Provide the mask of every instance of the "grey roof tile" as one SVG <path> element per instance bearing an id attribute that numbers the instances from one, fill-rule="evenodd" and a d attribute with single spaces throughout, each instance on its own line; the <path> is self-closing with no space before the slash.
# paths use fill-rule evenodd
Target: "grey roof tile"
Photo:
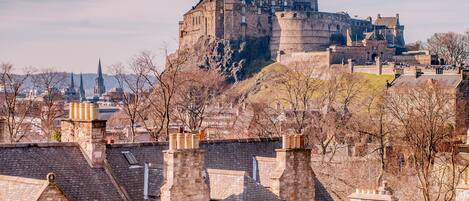
<path id="1" fill-rule="evenodd" d="M 47 174 L 51 172 L 55 173 L 57 177 L 57 183 L 63 190 L 65 194 L 73 200 L 95 200 L 104 201 L 108 200 L 113 201 L 118 200 L 122 200 L 107 174 L 102 168 L 95 169 L 91 168 L 83 156 L 81 150 L 76 146 L 71 146 L 68 144 L 48 146 L 44 144 L 40 146 L 34 145 L 10 146 L 0 146 L 0 175 L 14 176 L 28 178 L 45 180 Z"/>

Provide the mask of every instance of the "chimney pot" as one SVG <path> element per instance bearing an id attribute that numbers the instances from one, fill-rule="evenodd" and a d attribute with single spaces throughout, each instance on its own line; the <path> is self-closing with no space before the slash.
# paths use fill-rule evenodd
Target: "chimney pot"
<path id="1" fill-rule="evenodd" d="M 185 146 L 184 139 L 185 138 L 183 133 L 178 133 L 177 136 L 177 149 L 182 149 L 186 148 L 183 146 Z"/>

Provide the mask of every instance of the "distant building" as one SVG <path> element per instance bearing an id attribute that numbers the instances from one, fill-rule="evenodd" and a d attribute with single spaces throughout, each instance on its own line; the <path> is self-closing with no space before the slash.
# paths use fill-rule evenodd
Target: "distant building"
<path id="1" fill-rule="evenodd" d="M 82 102 L 86 100 L 86 96 L 84 88 L 83 77 L 82 73 L 81 75 L 80 73 L 80 84 L 78 92 L 79 96 L 79 100 Z"/>
<path id="2" fill-rule="evenodd" d="M 98 70 L 97 72 L 98 76 L 95 80 L 94 95 L 96 97 L 101 97 L 106 91 L 104 81 L 103 73 L 102 72 L 101 61 L 99 58 Z"/>
<path id="3" fill-rule="evenodd" d="M 64 90 L 65 101 L 67 102 L 78 101 L 79 99 L 79 95 L 76 88 L 75 87 L 74 79 L 74 75 L 72 72 L 70 78 L 70 83 L 69 87 Z"/>

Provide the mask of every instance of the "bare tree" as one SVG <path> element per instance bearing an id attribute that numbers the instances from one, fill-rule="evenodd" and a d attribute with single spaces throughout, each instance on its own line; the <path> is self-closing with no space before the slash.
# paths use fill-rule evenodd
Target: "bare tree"
<path id="1" fill-rule="evenodd" d="M 308 135 L 311 143 L 318 144 L 321 150 L 322 160 L 324 161 L 327 154 L 329 154 L 329 158 L 328 161 L 331 161 L 335 155 L 339 144 L 342 144 L 347 133 L 350 133 L 351 128 L 353 122 L 351 120 L 353 104 L 358 98 L 362 91 L 365 84 L 359 76 L 339 71 L 332 71 L 330 78 L 322 82 L 321 87 L 317 96 L 316 107 L 319 109 L 316 115 L 312 115 L 311 124 L 311 130 Z"/>
<path id="2" fill-rule="evenodd" d="M 354 121 L 356 122 L 356 126 L 354 130 L 358 132 L 359 141 L 364 138 L 371 138 L 377 145 L 375 149 L 370 151 L 372 153 L 377 152 L 380 165 L 380 172 L 376 182 L 377 186 L 381 184 L 385 175 L 388 171 L 390 160 L 387 156 L 388 147 L 392 145 L 392 141 L 397 141 L 398 135 L 391 136 L 395 131 L 394 126 L 392 123 L 391 116 L 388 114 L 386 102 L 386 91 L 380 90 L 376 90 L 369 94 L 364 103 L 364 112 L 361 114 L 355 115 Z"/>
<path id="3" fill-rule="evenodd" d="M 0 64 L 0 87 L 1 91 L 0 98 L 1 102 L 0 107 L 0 114 L 4 117 L 5 121 L 7 139 L 12 143 L 18 142 L 25 137 L 26 131 L 24 125 L 26 117 L 30 114 L 30 107 L 32 104 L 32 99 L 25 100 L 21 100 L 18 98 L 21 94 L 25 92 L 26 88 L 27 82 L 31 75 L 31 71 L 25 70 L 23 74 L 19 75 L 14 73 L 15 68 L 11 64 L 5 63 Z"/>
<path id="4" fill-rule="evenodd" d="M 251 122 L 251 126 L 249 127 L 250 133 L 258 137 L 280 137 L 282 134 L 282 121 L 281 116 L 283 111 L 280 103 L 276 103 L 276 108 L 272 107 L 268 104 L 260 102 L 261 103 L 251 103 L 251 107 L 253 111 L 253 117 Z"/>
<path id="5" fill-rule="evenodd" d="M 43 69 L 40 73 L 32 75 L 32 79 L 37 90 L 43 92 L 42 98 L 35 101 L 38 105 L 39 111 L 37 116 L 41 121 L 40 125 L 38 125 L 44 135 L 49 139 L 56 130 L 55 121 L 64 115 L 63 106 L 63 97 L 59 90 L 60 86 L 61 88 L 65 82 L 66 76 L 64 73 L 58 73 L 55 69 L 50 68 L 46 69 Z"/>
<path id="6" fill-rule="evenodd" d="M 166 63 L 166 67 L 162 68 L 157 66 L 153 55 L 148 52 L 144 52 L 135 59 L 136 65 L 140 66 L 146 70 L 147 72 L 144 77 L 149 87 L 148 93 L 144 93 L 146 101 L 145 102 L 145 112 L 139 113 L 142 115 L 141 119 L 149 120 L 152 124 L 144 122 L 146 128 L 151 131 L 152 136 L 156 139 L 163 138 L 161 139 L 166 139 L 169 134 L 170 124 L 173 118 L 173 114 L 175 109 L 174 99 L 181 83 L 180 75 L 188 59 L 187 54 L 181 51 L 180 51 L 172 57 L 167 59 Z"/>
<path id="7" fill-rule="evenodd" d="M 317 69 L 311 68 L 302 67 L 301 65 L 292 65 L 285 73 L 279 81 L 280 85 L 278 89 L 282 91 L 283 97 L 280 97 L 280 101 L 290 106 L 287 116 L 291 116 L 292 122 L 288 127 L 291 127 L 296 134 L 304 134 L 305 131 L 310 123 L 310 118 L 311 116 L 309 111 L 310 107 L 314 100 L 314 95 L 318 92 L 322 85 L 322 81 L 318 79 L 319 75 Z"/>
<path id="8" fill-rule="evenodd" d="M 396 127 L 401 134 L 403 141 L 410 151 L 414 169 L 417 175 L 420 185 L 422 196 L 424 201 L 439 200 L 441 195 L 440 193 L 434 193 L 435 185 L 441 178 L 436 174 L 435 167 L 436 161 L 439 155 L 437 154 L 442 153 L 441 147 L 446 143 L 453 140 L 453 131 L 455 119 L 455 111 L 456 95 L 452 90 L 438 82 L 429 82 L 413 87 L 404 86 L 394 89 L 387 99 L 386 104 L 390 113 L 397 123 Z"/>
<path id="9" fill-rule="evenodd" d="M 136 131 L 136 127 L 138 123 L 141 118 L 141 114 L 144 109 L 144 104 L 147 91 L 149 84 L 147 81 L 147 77 L 149 73 L 149 69 L 144 66 L 140 65 L 139 60 L 139 56 L 130 63 L 129 67 L 124 67 L 120 65 L 113 66 L 112 69 L 115 78 L 120 88 L 128 90 L 128 92 L 124 92 L 122 96 L 123 101 L 122 104 L 123 111 L 127 117 L 130 134 L 130 141 L 135 142 Z"/>
<path id="10" fill-rule="evenodd" d="M 455 65 L 459 65 L 465 62 L 469 57 L 469 36 L 466 34 L 455 33 L 453 32 L 449 32 L 447 33 L 435 33 L 432 37 L 427 40 L 426 47 L 428 49 L 434 54 L 435 54 L 439 57 L 444 59 L 446 63 Z"/>
<path id="11" fill-rule="evenodd" d="M 206 115 L 206 110 L 208 106 L 212 104 L 216 97 L 219 96 L 225 87 L 225 78 L 215 70 L 208 70 L 196 69 L 180 73 L 182 74 L 179 77 L 181 85 L 179 87 L 175 101 L 177 118 L 192 132 L 197 132 L 201 127 Z"/>

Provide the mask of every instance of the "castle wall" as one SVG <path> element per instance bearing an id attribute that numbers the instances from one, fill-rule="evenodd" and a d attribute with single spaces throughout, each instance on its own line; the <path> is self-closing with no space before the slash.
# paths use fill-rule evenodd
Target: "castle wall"
<path id="1" fill-rule="evenodd" d="M 224 27 L 224 33 L 223 38 L 230 40 L 239 40 L 247 38 L 258 38 L 272 35 L 271 34 L 271 28 L 270 15 L 269 10 L 264 7 L 250 4 L 246 4 L 239 1 L 231 0 L 225 1 L 224 14 L 224 19 L 223 23 Z"/>
<path id="2" fill-rule="evenodd" d="M 388 48 L 387 43 L 384 41 L 369 40 L 365 40 L 361 46 L 330 46 L 331 52 L 331 64 L 338 64 L 345 63 L 348 59 L 352 59 L 355 63 L 360 65 L 365 64 L 368 62 L 373 62 L 377 57 L 381 57 L 381 61 L 392 61 L 395 54 L 395 49 L 391 48 Z"/>
<path id="3" fill-rule="evenodd" d="M 368 61 L 366 48 L 362 46 L 331 46 L 331 63 L 333 64 L 337 64 L 346 63 L 348 59 L 353 59 L 355 64 L 363 64 L 367 62 Z"/>
<path id="4" fill-rule="evenodd" d="M 219 38 L 223 36 L 223 18 L 221 10 L 223 10 L 223 0 L 214 0 L 212 1 L 204 1 L 199 5 L 184 15 L 183 20 L 179 23 L 180 28 L 179 39 L 180 48 L 187 48 L 191 45 L 195 43 L 200 37 L 205 36 L 214 37 Z"/>
<path id="5" fill-rule="evenodd" d="M 309 66 L 317 68 L 327 68 L 330 66 L 331 54 L 329 51 L 322 51 L 320 52 L 299 52 L 293 53 L 286 55 L 279 55 L 278 60 L 281 63 L 287 66 L 295 66 L 293 65 L 302 66 Z"/>
<path id="6" fill-rule="evenodd" d="M 394 61 L 398 63 L 404 63 L 412 65 L 431 65 L 432 63 L 432 55 L 397 55 L 393 57 Z"/>
<path id="7" fill-rule="evenodd" d="M 350 18 L 348 15 L 331 13 L 313 12 L 295 12 L 277 12 L 273 18 L 271 43 L 270 48 L 272 58 L 276 58 L 278 52 L 282 52 L 285 54 L 289 54 L 295 52 L 325 51 L 331 43 L 331 39 L 334 35 L 345 38 L 346 30 L 352 28 L 349 22 Z"/>

